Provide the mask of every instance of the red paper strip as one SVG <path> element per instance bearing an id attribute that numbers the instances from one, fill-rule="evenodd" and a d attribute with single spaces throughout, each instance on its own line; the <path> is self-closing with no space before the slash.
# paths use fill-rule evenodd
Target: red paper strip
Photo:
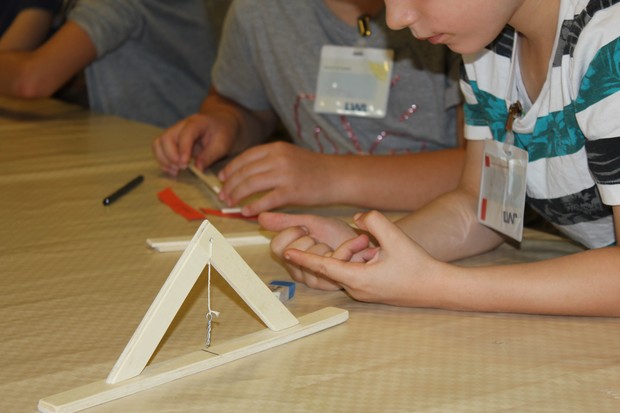
<path id="1" fill-rule="evenodd" d="M 219 210 L 204 208 L 200 208 L 201 211 L 207 215 L 211 215 L 228 218 L 237 218 L 251 220 L 256 220 L 259 218 L 256 216 L 245 216 L 240 213 L 226 213 Z"/>
<path id="2" fill-rule="evenodd" d="M 168 206 L 176 213 L 184 217 L 189 220 L 201 220 L 206 219 L 204 215 L 184 202 L 175 194 L 171 188 L 166 188 L 157 194 L 160 201 Z"/>

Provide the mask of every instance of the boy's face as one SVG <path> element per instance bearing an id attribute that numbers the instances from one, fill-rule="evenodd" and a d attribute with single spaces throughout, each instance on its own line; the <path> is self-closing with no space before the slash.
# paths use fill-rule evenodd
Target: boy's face
<path id="1" fill-rule="evenodd" d="M 510 20 L 524 0 L 385 0 L 386 5 L 387 23 L 393 29 L 409 28 L 416 38 L 427 40 L 432 43 L 444 44 L 457 53 L 465 54 L 477 52 L 496 38 L 499 33 Z"/>

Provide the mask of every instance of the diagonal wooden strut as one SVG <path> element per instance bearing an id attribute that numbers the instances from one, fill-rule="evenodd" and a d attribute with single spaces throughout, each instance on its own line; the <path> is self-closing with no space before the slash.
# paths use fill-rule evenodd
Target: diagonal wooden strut
<path id="1" fill-rule="evenodd" d="M 276 297 L 224 238 L 206 219 L 201 225 L 177 263 L 120 357 L 107 378 L 108 383 L 114 383 L 134 377 L 140 374 L 153 354 L 187 296 L 210 259 L 212 265 L 269 328 L 276 331 L 296 325 L 298 321 Z"/>

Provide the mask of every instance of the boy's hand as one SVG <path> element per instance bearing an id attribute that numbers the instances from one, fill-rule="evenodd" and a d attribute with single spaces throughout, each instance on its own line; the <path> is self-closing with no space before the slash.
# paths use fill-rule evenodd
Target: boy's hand
<path id="1" fill-rule="evenodd" d="M 367 235 L 360 235 L 344 242 L 330 254 L 318 254 L 311 249 L 301 249 L 292 243 L 285 247 L 281 253 L 288 262 L 288 266 L 303 274 L 309 274 L 325 283 L 342 286 L 353 298 L 361 301 L 374 302 L 396 305 L 404 305 L 427 306 L 434 301 L 440 274 L 444 273 L 446 265 L 435 260 L 396 226 L 380 213 L 374 211 L 357 215 L 355 223 L 362 229 L 375 236 L 381 247 L 370 248 Z"/>
<path id="2" fill-rule="evenodd" d="M 196 114 L 178 122 L 153 141 L 152 148 L 156 159 L 164 171 L 173 176 L 177 176 L 180 171 L 187 168 L 192 158 L 195 158 L 196 166 L 202 170 L 229 153 L 233 145 L 237 132 L 238 127 L 233 118 L 201 114 Z"/>
<path id="3" fill-rule="evenodd" d="M 261 197 L 245 206 L 241 211 L 246 215 L 253 215 L 287 205 L 311 206 L 333 204 L 336 196 L 330 192 L 335 186 L 333 181 L 339 177 L 334 171 L 334 156 L 321 154 L 284 142 L 275 142 L 250 148 L 235 158 L 220 172 L 219 177 L 223 183 L 220 199 L 230 206 L 236 205 L 243 200 L 255 194 L 264 193 Z"/>
<path id="4" fill-rule="evenodd" d="M 346 241 L 357 237 L 356 231 L 344 222 L 339 220 L 311 215 L 293 215 L 278 213 L 261 213 L 259 217 L 259 223 L 267 230 L 279 232 L 271 242 L 271 249 L 278 258 L 283 259 L 285 251 L 293 248 L 312 253 L 317 255 L 339 257 L 334 251 L 337 247 Z M 342 288 L 339 284 L 289 262 L 283 261 L 288 272 L 295 281 L 303 283 L 313 288 L 328 290 L 333 290 Z M 346 258 L 353 260 L 358 258 L 352 256 Z"/>

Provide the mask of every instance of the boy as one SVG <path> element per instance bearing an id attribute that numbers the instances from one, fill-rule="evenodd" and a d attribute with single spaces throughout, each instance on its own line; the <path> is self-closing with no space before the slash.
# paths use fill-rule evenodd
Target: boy
<path id="1" fill-rule="evenodd" d="M 356 299 L 397 305 L 461 310 L 608 316 L 620 316 L 620 249 L 615 244 L 620 232 L 620 111 L 620 4 L 616 1 L 560 0 L 473 0 L 465 2 L 458 0 L 387 0 L 388 22 L 392 28 L 408 27 L 416 37 L 447 45 L 464 56 L 466 72 L 461 86 L 466 98 L 466 136 L 469 140 L 465 169 L 458 188 L 394 225 L 377 212 L 355 216 L 356 225 L 375 237 L 378 247 L 372 245 L 367 234 L 357 235 L 345 225 L 317 217 L 262 214 L 259 221 L 266 229 L 282 231 L 272 242 L 274 252 L 288 260 L 292 278 L 320 288 L 344 288 Z M 483 200 L 490 190 L 480 182 L 496 168 L 488 160 L 517 158 L 515 164 L 523 163 L 523 151 L 528 151 L 527 173 L 519 166 L 504 181 L 503 193 L 522 196 L 558 229 L 590 249 L 581 253 L 528 264 L 466 268 L 450 265 L 445 262 L 489 251 L 504 241 L 504 234 L 520 239 L 507 222 L 485 222 Z M 527 190 L 510 192 L 510 184 L 519 187 L 519 177 L 527 176 Z"/>

